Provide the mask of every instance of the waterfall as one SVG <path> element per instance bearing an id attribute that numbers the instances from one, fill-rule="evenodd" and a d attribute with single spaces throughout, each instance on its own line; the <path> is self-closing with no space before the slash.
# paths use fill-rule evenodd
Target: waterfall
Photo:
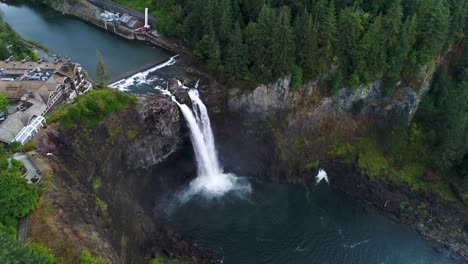
<path id="1" fill-rule="evenodd" d="M 230 191 L 237 191 L 242 193 L 246 192 L 250 192 L 251 188 L 249 183 L 230 173 L 224 173 L 219 163 L 213 134 L 207 108 L 200 98 L 197 89 L 190 89 L 188 92 L 192 105 L 192 110 L 187 105 L 179 103 L 173 96 L 171 98 L 180 108 L 190 130 L 190 136 L 197 163 L 197 176 L 190 184 L 190 188 L 181 194 L 181 200 L 187 200 L 192 196 L 196 194 L 201 194 L 210 197 L 218 197 Z"/>

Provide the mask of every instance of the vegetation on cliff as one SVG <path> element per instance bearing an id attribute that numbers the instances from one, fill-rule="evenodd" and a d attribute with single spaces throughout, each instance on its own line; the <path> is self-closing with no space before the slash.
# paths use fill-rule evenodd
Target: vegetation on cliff
<path id="1" fill-rule="evenodd" d="M 8 58 L 13 55 L 15 60 L 20 60 L 25 58 L 29 56 L 31 60 L 36 61 L 39 59 L 35 52 L 25 44 L 24 40 L 5 22 L 3 20 L 3 14 L 0 13 L 0 60 L 4 60 Z"/>
<path id="2" fill-rule="evenodd" d="M 0 208 L 3 208 L 0 211 L 0 231 L 2 231 L 15 236 L 17 232 L 17 218 L 25 216 L 28 213 L 35 208 L 38 198 L 38 192 L 35 186 L 27 183 L 27 180 L 22 177 L 23 173 L 23 167 L 22 163 L 14 159 L 8 159 L 7 150 L 0 144 Z"/>
<path id="3" fill-rule="evenodd" d="M 136 97 L 125 94 L 114 89 L 106 88 L 101 88 L 103 89 L 94 90 L 77 98 L 76 102 L 73 104 L 68 104 L 63 106 L 51 114 L 47 121 L 50 123 L 60 122 L 61 125 L 65 127 L 69 127 L 75 124 L 93 125 L 98 123 L 105 119 L 110 113 L 123 109 L 130 105 L 135 105 L 137 101 Z"/>
<path id="4" fill-rule="evenodd" d="M 351 156 L 356 158 L 348 160 L 355 163 L 362 173 L 370 177 L 388 180 L 396 183 L 408 185 L 414 190 L 423 190 L 436 193 L 446 200 L 466 203 L 468 196 L 468 100 L 468 53 L 466 50 L 456 66 L 451 65 L 449 69 L 445 68 L 436 74 L 434 81 L 428 93 L 423 99 L 412 123 L 408 126 L 408 117 L 397 114 L 379 124 L 378 129 L 373 129 L 354 146 L 343 142 L 337 144 L 331 153 L 335 156 Z M 335 151 L 346 148 L 345 152 Z"/>
<path id="5" fill-rule="evenodd" d="M 35 185 L 28 184 L 26 179 L 22 177 L 23 171 L 23 167 L 22 163 L 14 159 L 9 159 L 7 150 L 0 144 L 0 209 L 0 247 L 0 263 L 27 263 L 50 264 L 57 263 L 57 260 L 49 250 L 39 244 L 33 243 L 22 243 L 15 241 L 17 235 L 18 221 L 17 219 L 24 216 L 36 207 L 38 199 L 38 191 Z"/>
<path id="6" fill-rule="evenodd" d="M 232 0 L 191 0 L 187 1 L 165 0 L 156 1 L 144 0 L 115 0 L 113 1 L 141 10 L 148 6 L 158 20 L 156 27 L 164 34 L 184 40 L 210 69 L 222 72 L 230 79 L 255 79 L 259 81 L 271 81 L 286 74 L 297 73 L 299 68 L 305 79 L 314 80 L 321 76 L 326 75 L 344 85 L 352 86 L 378 79 L 384 79 L 387 84 L 387 94 L 391 94 L 401 75 L 409 79 L 414 77 L 422 65 L 432 64 L 436 54 L 450 46 L 459 42 L 464 36 L 468 4 L 465 0 L 371 1 L 341 0 L 320 0 L 316 1 L 290 0 L 281 1 L 247 0 L 236 1 Z"/>
<path id="7" fill-rule="evenodd" d="M 34 243 L 21 243 L 13 240 L 10 236 L 0 232 L 0 263 L 15 263 L 48 264 L 54 264 L 58 263 L 58 261 L 49 250 L 38 244 Z"/>

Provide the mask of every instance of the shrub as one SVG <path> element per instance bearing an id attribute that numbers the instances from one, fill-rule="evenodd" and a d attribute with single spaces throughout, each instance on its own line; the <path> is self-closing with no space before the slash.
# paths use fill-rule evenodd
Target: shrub
<path id="1" fill-rule="evenodd" d="M 78 123 L 86 125 L 91 125 L 96 124 L 102 121 L 111 113 L 125 108 L 126 107 L 137 103 L 136 97 L 125 94 L 116 90 L 108 88 L 95 90 L 79 97 L 74 104 L 69 105 L 65 105 L 53 113 L 48 118 L 49 123 L 61 122 L 59 123 L 66 128 Z"/>
<path id="2" fill-rule="evenodd" d="M 93 257 L 91 253 L 89 251 L 85 250 L 83 251 L 82 252 L 80 258 L 80 264 L 102 264 L 103 262 L 102 258 L 100 257 Z"/>
<path id="3" fill-rule="evenodd" d="M 291 87 L 294 89 L 298 88 L 302 83 L 303 79 L 303 73 L 302 69 L 298 66 L 297 65 L 293 65 L 291 71 Z"/>

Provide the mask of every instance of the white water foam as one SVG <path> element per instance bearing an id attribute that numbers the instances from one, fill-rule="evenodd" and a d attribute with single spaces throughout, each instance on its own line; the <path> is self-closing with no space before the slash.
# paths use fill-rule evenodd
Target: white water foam
<path id="1" fill-rule="evenodd" d="M 328 185 L 329 183 L 329 181 L 327 173 L 324 171 L 326 170 L 320 169 L 318 173 L 315 178 L 316 178 L 316 185 L 320 183 L 321 181 L 325 181 Z"/>
<path id="2" fill-rule="evenodd" d="M 179 87 L 188 90 L 189 97 L 191 100 L 192 110 L 185 104 L 179 103 L 175 97 L 166 89 L 160 87 L 156 87 L 161 93 L 170 97 L 179 107 L 186 121 L 190 131 L 190 136 L 197 163 L 197 176 L 190 184 L 189 188 L 179 193 L 177 198 L 179 203 L 185 203 L 195 195 L 199 194 L 206 198 L 213 198 L 220 197 L 229 192 L 234 192 L 242 197 L 246 194 L 251 192 L 251 187 L 249 182 L 244 178 L 238 177 L 231 173 L 225 173 L 219 163 L 213 134 L 207 108 L 200 98 L 199 93 L 196 89 L 198 86 L 198 81 L 195 85 L 195 89 L 187 87 L 177 80 Z"/>
<path id="3" fill-rule="evenodd" d="M 127 78 L 120 80 L 109 85 L 110 88 L 114 88 L 119 90 L 122 91 L 129 91 L 129 87 L 133 85 L 140 84 L 149 84 L 151 80 L 147 79 L 148 74 L 162 68 L 173 65 L 176 63 L 176 58 L 180 55 L 175 55 L 165 62 L 157 65 L 145 71 L 137 73 Z"/>
<path id="4" fill-rule="evenodd" d="M 186 201 L 196 194 L 201 194 L 208 198 L 219 197 L 230 191 L 234 191 L 242 193 L 248 193 L 252 190 L 249 183 L 244 181 L 230 173 L 224 173 L 219 163 L 213 134 L 207 109 L 199 96 L 198 90 L 191 89 L 187 92 L 191 100 L 193 111 L 186 105 L 178 103 L 173 97 L 173 99 L 179 106 L 187 122 L 190 131 L 190 135 L 197 162 L 197 177 L 190 184 L 189 189 L 182 193 L 180 197 L 182 202 Z"/>

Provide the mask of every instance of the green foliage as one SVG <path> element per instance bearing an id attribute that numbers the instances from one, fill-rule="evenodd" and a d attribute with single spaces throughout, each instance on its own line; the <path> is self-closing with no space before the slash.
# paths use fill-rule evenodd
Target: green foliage
<path id="1" fill-rule="evenodd" d="M 79 262 L 79 264 L 103 264 L 103 261 L 101 257 L 93 257 L 91 253 L 89 251 L 85 250 L 83 251 L 82 251 Z"/>
<path id="2" fill-rule="evenodd" d="M 302 83 L 303 77 L 303 73 L 302 69 L 298 66 L 297 65 L 293 65 L 291 71 L 291 83 L 292 81 L 291 87 L 294 88 L 298 88 Z"/>
<path id="3" fill-rule="evenodd" d="M 44 260 L 44 263 L 48 263 L 52 264 L 59 263 L 58 259 L 55 257 L 51 250 L 38 243 L 28 242 L 27 244 L 31 250 L 33 254 L 34 255 L 39 256 L 43 256 Z"/>
<path id="4" fill-rule="evenodd" d="M 0 111 L 5 111 L 7 106 L 8 106 L 9 102 L 9 101 L 5 96 L 4 94 L 0 93 Z"/>
<path id="5" fill-rule="evenodd" d="M 108 206 L 107 203 L 106 203 L 102 200 L 96 196 L 95 199 L 96 197 L 96 203 L 98 207 L 101 211 L 103 213 L 107 213 Z"/>
<path id="6" fill-rule="evenodd" d="M 3 17 L 0 16 L 0 59 L 4 60 L 10 56 L 13 55 L 16 60 L 20 60 L 25 58 L 28 56 L 34 61 L 38 61 L 38 57 L 33 50 L 26 45 L 24 41 L 7 23 L 3 21 Z"/>
<path id="7" fill-rule="evenodd" d="M 231 35 L 229 39 L 229 43 L 227 48 L 226 55 L 224 70 L 229 79 L 233 80 L 240 79 L 244 78 L 248 71 L 248 50 L 247 46 L 243 42 L 243 38 L 241 29 L 239 23 L 237 22 L 234 27 L 234 30 Z"/>
<path id="8" fill-rule="evenodd" d="M 23 145 L 19 142 L 16 141 L 11 143 L 8 146 L 8 151 L 12 153 L 20 152 L 23 151 Z"/>
<path id="9" fill-rule="evenodd" d="M 65 105 L 54 112 L 52 114 L 48 119 L 48 123 L 53 123 L 58 122 L 65 127 L 69 127 L 75 124 L 94 125 L 104 120 L 110 113 L 121 110 L 130 105 L 133 105 L 137 103 L 136 97 L 130 96 L 121 92 L 107 88 L 94 90 L 77 98 L 76 103 L 69 105 Z"/>
<path id="10" fill-rule="evenodd" d="M 0 206 L 2 209 L 0 212 L 0 220 L 10 216 L 15 217 L 21 217 L 25 215 L 35 208 L 38 198 L 38 194 L 37 190 L 35 186 L 27 183 L 26 179 L 22 178 L 21 174 L 15 173 L 0 173 Z"/>
<path id="11" fill-rule="evenodd" d="M 185 264 L 186 262 L 180 260 L 174 259 L 169 259 L 161 257 L 155 257 L 148 263 L 151 264 Z"/>
<path id="12" fill-rule="evenodd" d="M 130 142 L 131 141 L 135 140 L 138 135 L 138 131 L 134 129 L 131 129 L 127 131 L 127 138 Z"/>
<path id="13" fill-rule="evenodd" d="M 305 168 L 306 170 L 317 169 L 319 166 L 319 161 L 317 160 L 313 160 L 315 161 L 312 161 L 306 164 Z"/>
<path id="14" fill-rule="evenodd" d="M 94 178 L 92 184 L 93 190 L 96 192 L 98 192 L 102 184 L 101 179 L 100 177 L 96 177 L 98 178 Z"/>
<path id="15" fill-rule="evenodd" d="M 0 209 L 0 224 L 3 226 L 2 230 L 10 230 L 10 226 L 16 226 L 16 222 L 11 219 L 22 217 L 35 208 L 38 198 L 38 192 L 36 186 L 27 183 L 27 180 L 21 177 L 23 173 L 22 170 L 23 166 L 22 163 L 14 159 L 8 160 L 7 152 L 1 144 L 0 146 Z"/>
<path id="16" fill-rule="evenodd" d="M 42 246 L 32 243 L 22 243 L 14 241 L 12 237 L 0 231 L 0 263 L 10 263 L 33 264 L 54 264 L 58 263 L 57 257 L 54 257 L 50 251 Z"/>

